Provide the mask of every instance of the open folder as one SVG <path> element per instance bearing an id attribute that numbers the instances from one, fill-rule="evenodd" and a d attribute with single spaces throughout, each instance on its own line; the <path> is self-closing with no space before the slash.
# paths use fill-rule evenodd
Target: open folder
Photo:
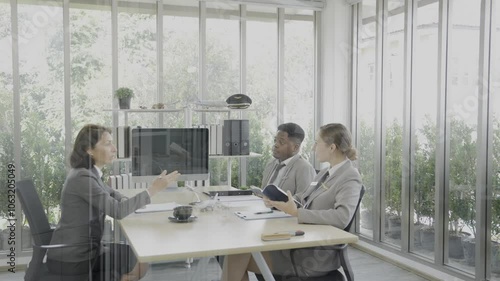
<path id="1" fill-rule="evenodd" d="M 168 202 L 170 203 L 153 204 L 149 204 L 141 208 L 136 210 L 135 213 L 146 213 L 153 212 L 172 211 L 175 207 L 180 206 L 180 205 L 174 202 Z"/>
<path id="2" fill-rule="evenodd" d="M 283 218 L 290 217 L 292 216 L 281 211 L 258 212 L 254 211 L 238 211 L 234 213 L 239 217 L 246 220 L 270 219 L 277 218 Z"/>

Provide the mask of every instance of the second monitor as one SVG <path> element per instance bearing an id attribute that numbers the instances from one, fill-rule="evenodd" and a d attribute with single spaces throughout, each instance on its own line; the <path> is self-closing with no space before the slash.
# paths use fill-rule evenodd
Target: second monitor
<path id="1" fill-rule="evenodd" d="M 132 180 L 135 182 L 149 182 L 152 180 L 164 170 L 171 172 L 177 170 L 182 174 L 177 180 L 205 180 L 209 178 L 209 168 L 208 164 L 209 154 L 208 148 L 209 146 L 208 129 L 200 128 L 138 128 L 132 130 L 131 150 L 132 158 Z"/>

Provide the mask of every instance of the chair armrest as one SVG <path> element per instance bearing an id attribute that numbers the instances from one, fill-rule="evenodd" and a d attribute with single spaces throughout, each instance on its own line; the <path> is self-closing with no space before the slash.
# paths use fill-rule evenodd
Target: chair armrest
<path id="1" fill-rule="evenodd" d="M 76 247 L 81 246 L 88 245 L 88 243 L 79 243 L 77 244 L 64 244 L 44 245 L 40 245 L 32 244 L 33 248 L 46 249 L 56 249 L 63 248 Z"/>

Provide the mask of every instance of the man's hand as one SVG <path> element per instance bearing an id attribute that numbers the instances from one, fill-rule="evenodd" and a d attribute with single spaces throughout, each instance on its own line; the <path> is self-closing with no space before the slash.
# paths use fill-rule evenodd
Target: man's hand
<path id="1" fill-rule="evenodd" d="M 294 199 L 290 191 L 287 191 L 288 201 L 286 202 L 278 201 L 274 201 L 270 200 L 266 197 L 265 196 L 264 201 L 265 205 L 269 207 L 269 205 L 295 217 L 297 217 L 298 212 L 297 209 Z"/>

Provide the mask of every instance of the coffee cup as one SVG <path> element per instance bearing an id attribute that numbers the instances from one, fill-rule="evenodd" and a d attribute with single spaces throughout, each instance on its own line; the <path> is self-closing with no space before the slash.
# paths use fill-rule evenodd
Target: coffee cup
<path id="1" fill-rule="evenodd" d="M 173 215 L 177 220 L 187 220 L 191 216 L 193 211 L 193 208 L 194 207 L 185 205 L 186 206 L 179 206 L 174 208 Z"/>

